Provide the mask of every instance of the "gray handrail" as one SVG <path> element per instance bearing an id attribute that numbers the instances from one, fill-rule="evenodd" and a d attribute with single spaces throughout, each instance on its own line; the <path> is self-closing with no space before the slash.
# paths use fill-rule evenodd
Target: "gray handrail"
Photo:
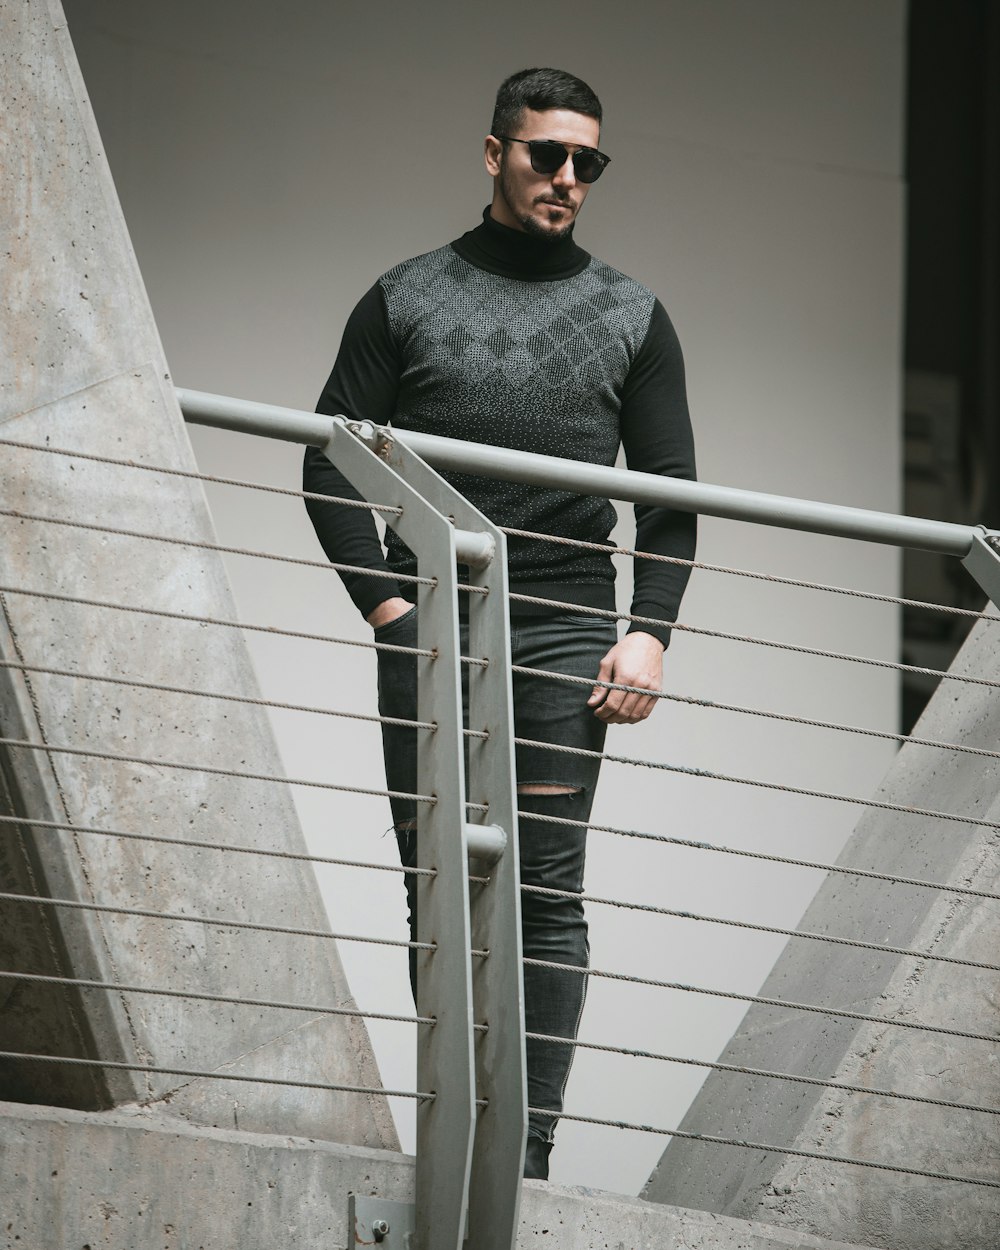
<path id="1" fill-rule="evenodd" d="M 435 468 L 458 471 L 720 517 L 908 548 L 915 548 L 965 558 L 985 531 L 979 527 L 912 517 L 673 478 L 423 434 L 394 428 L 391 435 Z M 298 410 L 179 388 L 176 396 L 189 422 L 324 447 L 331 436 L 331 418 Z"/>

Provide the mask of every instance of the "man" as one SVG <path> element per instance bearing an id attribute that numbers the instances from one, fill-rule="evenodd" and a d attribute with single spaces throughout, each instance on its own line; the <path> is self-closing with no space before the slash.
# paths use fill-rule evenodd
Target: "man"
<path id="1" fill-rule="evenodd" d="M 574 223 L 590 188 L 609 162 L 599 149 L 602 106 L 586 83 L 558 69 L 529 69 L 513 75 L 500 86 L 484 156 L 494 193 L 480 225 L 445 247 L 395 266 L 362 298 L 348 321 L 338 357 L 317 408 L 321 413 L 609 465 L 623 443 L 630 468 L 687 478 L 695 475 L 681 351 L 664 308 L 647 289 L 592 257 L 573 240 Z M 626 691 L 514 675 L 515 734 L 540 745 L 516 748 L 522 883 L 567 892 L 571 897 L 522 894 L 524 957 L 585 969 L 589 953 L 582 903 L 585 838 L 607 725 L 638 723 L 650 714 L 662 683 L 662 659 L 690 570 L 682 564 L 636 560 L 632 613 L 655 623 L 634 622 L 619 642 L 614 622 L 578 609 L 615 607 L 612 562 L 601 550 L 513 536 L 508 540 L 511 592 L 560 602 L 564 609 L 513 600 L 510 610 L 514 664 L 634 687 Z M 605 545 L 616 514 L 607 500 L 456 473 L 448 479 L 497 525 Z M 369 512 L 310 501 L 309 513 L 330 560 L 363 568 L 413 574 L 416 560 L 390 530 L 385 557 Z M 529 1039 L 527 1046 L 530 1119 L 525 1175 L 547 1178 L 549 1153 L 574 1047 Z M 575 1040 L 585 994 L 585 975 L 525 964 L 527 1032 Z M 415 586 L 351 572 L 343 582 L 380 641 L 416 646 Z M 637 549 L 687 560 L 694 554 L 695 516 L 638 506 Z M 415 718 L 415 665 L 411 656 L 379 652 L 379 707 L 384 716 Z M 415 792 L 415 732 L 385 725 L 384 746 L 389 789 Z M 305 462 L 304 489 L 343 498 L 359 495 L 317 449 L 308 450 Z M 404 865 L 416 863 L 415 803 L 393 799 L 393 816 Z M 583 748 L 590 756 L 547 750 L 545 745 Z"/>

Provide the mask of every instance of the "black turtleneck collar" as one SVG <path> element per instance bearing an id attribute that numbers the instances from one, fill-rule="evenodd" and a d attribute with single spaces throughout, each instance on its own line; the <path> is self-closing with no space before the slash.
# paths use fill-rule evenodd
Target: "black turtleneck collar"
<path id="1" fill-rule="evenodd" d="M 488 272 L 510 278 L 529 281 L 551 281 L 572 277 L 582 272 L 590 262 L 591 256 L 575 243 L 571 231 L 557 240 L 548 240 L 506 226 L 493 219 L 488 206 L 483 212 L 483 223 L 450 244 L 464 260 Z"/>

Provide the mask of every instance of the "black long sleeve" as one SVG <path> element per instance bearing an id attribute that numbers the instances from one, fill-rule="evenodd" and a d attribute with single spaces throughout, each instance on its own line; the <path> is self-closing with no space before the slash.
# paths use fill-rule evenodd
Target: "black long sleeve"
<path id="1" fill-rule="evenodd" d="M 334 366 L 315 410 L 321 414 L 387 424 L 393 416 L 399 382 L 398 354 L 389 329 L 381 287 L 377 282 L 360 300 L 348 320 Z M 361 509 L 339 507 L 331 503 L 306 500 L 307 510 L 325 553 L 332 562 L 389 572 L 371 512 Z M 303 490 L 343 499 L 361 499 L 361 495 L 318 448 L 306 449 L 303 468 Z M 359 611 L 367 617 L 380 602 L 401 595 L 400 585 L 390 578 L 367 578 L 362 574 L 342 572 L 341 577 Z"/>
<path id="2" fill-rule="evenodd" d="M 684 362 L 676 332 L 660 300 L 656 300 L 644 343 L 631 367 L 624 390 L 620 421 L 622 442 L 629 468 L 690 480 L 696 477 L 694 446 L 686 394 Z M 632 614 L 673 622 L 691 572 L 689 565 L 635 559 Z M 696 514 L 644 505 L 636 505 L 636 550 L 690 561 L 695 555 L 697 521 Z M 653 633 L 666 645 L 670 631 L 633 622 L 629 630 Z"/>

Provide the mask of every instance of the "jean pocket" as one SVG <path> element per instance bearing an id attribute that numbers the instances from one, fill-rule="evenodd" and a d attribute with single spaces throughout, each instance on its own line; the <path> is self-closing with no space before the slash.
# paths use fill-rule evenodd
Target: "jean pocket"
<path id="1" fill-rule="evenodd" d="M 374 629 L 374 637 L 379 640 L 383 639 L 393 631 L 403 628 L 411 623 L 415 623 L 416 604 L 398 617 Z"/>
<path id="2" fill-rule="evenodd" d="M 555 619 L 559 622 L 575 627 L 584 626 L 617 628 L 617 619 L 607 615 L 602 615 L 579 612 L 562 612 Z"/>

